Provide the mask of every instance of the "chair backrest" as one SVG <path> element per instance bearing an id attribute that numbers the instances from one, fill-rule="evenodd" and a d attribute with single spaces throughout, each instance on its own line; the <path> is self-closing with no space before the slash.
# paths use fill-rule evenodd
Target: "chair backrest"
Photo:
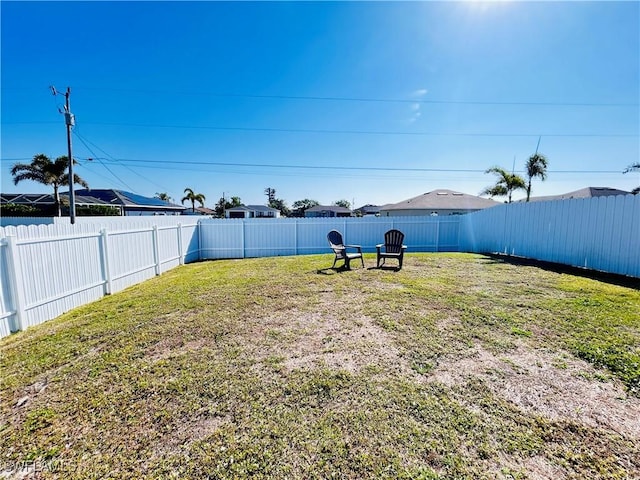
<path id="1" fill-rule="evenodd" d="M 342 235 L 338 230 L 332 230 L 327 234 L 327 238 L 331 248 L 333 249 L 334 253 L 339 254 L 344 252 L 344 243 Z"/>
<path id="2" fill-rule="evenodd" d="M 385 232 L 385 239 L 384 243 L 386 252 L 391 253 L 400 253 L 402 250 L 402 246 L 404 238 L 404 235 L 401 231 L 394 229 Z"/>

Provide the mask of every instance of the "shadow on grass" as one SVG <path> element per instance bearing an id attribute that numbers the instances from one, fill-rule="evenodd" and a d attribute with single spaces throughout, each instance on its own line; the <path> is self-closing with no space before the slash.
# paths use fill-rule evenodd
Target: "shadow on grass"
<path id="1" fill-rule="evenodd" d="M 368 267 L 367 270 L 377 270 L 392 271 L 397 272 L 401 270 L 399 266 L 388 266 L 382 265 L 384 266 L 376 267 Z"/>
<path id="2" fill-rule="evenodd" d="M 317 275 L 318 274 L 325 275 L 331 275 L 338 274 L 351 271 L 351 269 L 350 268 L 346 268 L 346 266 L 342 266 L 340 267 L 330 267 L 316 270 Z"/>
<path id="3" fill-rule="evenodd" d="M 568 274 L 629 288 L 640 290 L 640 278 L 633 277 L 612 273 L 604 272 L 557 263 L 520 257 L 510 256 L 502 254 L 483 254 L 490 260 L 486 263 L 506 263 L 514 265 L 533 266 L 548 271 L 557 273 Z"/>

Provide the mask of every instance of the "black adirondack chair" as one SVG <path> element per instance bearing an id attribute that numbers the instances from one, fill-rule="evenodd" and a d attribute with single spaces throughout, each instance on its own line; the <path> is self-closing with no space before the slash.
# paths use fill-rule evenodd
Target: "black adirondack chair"
<path id="1" fill-rule="evenodd" d="M 364 263 L 362 253 L 362 247 L 359 245 L 345 245 L 343 239 L 342 235 L 338 230 L 333 230 L 328 233 L 327 238 L 331 248 L 335 255 L 334 262 L 331 268 L 335 268 L 336 263 L 340 260 L 344 260 L 344 268 L 348 270 L 350 269 L 350 262 L 354 259 L 360 258 L 364 269 Z M 347 252 L 347 249 L 356 250 L 353 252 Z"/>
<path id="2" fill-rule="evenodd" d="M 404 235 L 401 231 L 394 229 L 385 232 L 385 237 L 384 244 L 380 244 L 376 245 L 377 253 L 377 267 L 380 268 L 384 263 L 386 258 L 394 258 L 398 260 L 399 264 L 398 270 L 402 269 L 404 252 L 407 247 L 403 245 Z"/>

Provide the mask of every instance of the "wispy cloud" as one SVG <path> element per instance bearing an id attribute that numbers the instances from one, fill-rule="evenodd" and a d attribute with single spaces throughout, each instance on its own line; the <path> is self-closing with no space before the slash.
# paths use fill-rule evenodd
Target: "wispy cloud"
<path id="1" fill-rule="evenodd" d="M 410 105 L 411 115 L 409 121 L 411 123 L 415 122 L 420 118 L 422 114 L 421 109 L 421 104 L 419 103 L 414 103 Z"/>
<path id="2" fill-rule="evenodd" d="M 410 104 L 410 114 L 409 123 L 413 123 L 417 121 L 422 115 L 421 109 L 422 105 L 419 101 L 427 95 L 428 91 L 426 88 L 421 88 L 412 92 L 411 96 L 416 99 L 416 102 Z"/>

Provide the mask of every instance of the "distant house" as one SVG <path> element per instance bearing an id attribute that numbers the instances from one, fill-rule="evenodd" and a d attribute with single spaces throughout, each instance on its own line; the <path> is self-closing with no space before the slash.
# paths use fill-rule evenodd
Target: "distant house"
<path id="1" fill-rule="evenodd" d="M 214 216 L 216 215 L 216 211 L 208 208 L 206 207 L 195 207 L 195 211 L 194 212 L 191 208 L 187 208 L 183 213 L 183 215 L 197 215 Z"/>
<path id="2" fill-rule="evenodd" d="M 279 218 L 280 214 L 279 210 L 263 205 L 249 205 L 245 206 L 241 206 L 229 208 L 225 210 L 225 218 Z"/>
<path id="3" fill-rule="evenodd" d="M 354 214 L 361 216 L 374 215 L 379 215 L 381 207 L 376 205 L 367 204 L 354 210 Z"/>
<path id="4" fill-rule="evenodd" d="M 351 210 L 347 208 L 338 206 L 328 206 L 318 205 L 305 210 L 305 218 L 337 217 L 348 217 L 352 216 Z"/>
<path id="5" fill-rule="evenodd" d="M 605 196 L 624 195 L 630 194 L 632 192 L 606 187 L 588 187 L 567 193 L 558 195 L 531 197 L 530 202 L 548 201 L 557 200 L 588 198 L 592 198 Z M 524 199 L 519 201 L 525 201 Z"/>
<path id="6" fill-rule="evenodd" d="M 460 215 L 500 205 L 500 203 L 493 200 L 445 189 L 441 189 L 425 193 L 421 195 L 393 204 L 383 206 L 380 210 L 380 216 L 423 216 L 430 215 L 434 216 L 453 215 Z"/>
<path id="7" fill-rule="evenodd" d="M 129 216 L 152 215 L 179 215 L 186 210 L 185 206 L 173 204 L 156 198 L 147 197 L 129 192 L 112 189 L 83 189 L 75 191 L 76 198 L 85 196 L 96 198 L 109 205 L 121 207 L 123 215 Z"/>

